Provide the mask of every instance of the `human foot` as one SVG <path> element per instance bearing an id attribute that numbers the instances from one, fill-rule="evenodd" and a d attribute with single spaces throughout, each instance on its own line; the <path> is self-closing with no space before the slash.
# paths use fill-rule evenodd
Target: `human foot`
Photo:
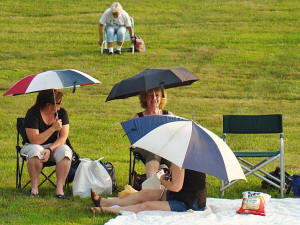
<path id="1" fill-rule="evenodd" d="M 103 212 L 102 207 L 91 207 L 90 210 L 92 213 L 102 213 Z"/>
<path id="2" fill-rule="evenodd" d="M 98 195 L 95 191 L 91 189 L 91 198 L 96 207 L 102 207 L 100 206 L 101 196 Z"/>

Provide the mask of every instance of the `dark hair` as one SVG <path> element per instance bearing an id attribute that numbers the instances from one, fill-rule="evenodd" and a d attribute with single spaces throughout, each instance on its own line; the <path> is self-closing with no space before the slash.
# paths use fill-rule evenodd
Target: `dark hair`
<path id="1" fill-rule="evenodd" d="M 31 107 L 39 110 L 44 108 L 49 103 L 54 105 L 56 100 L 56 102 L 57 102 L 61 101 L 63 94 L 63 93 L 58 91 L 54 89 L 48 89 L 50 90 L 45 90 L 38 93 L 37 98 L 35 104 Z M 54 95 L 55 97 L 55 102 L 54 99 Z"/>

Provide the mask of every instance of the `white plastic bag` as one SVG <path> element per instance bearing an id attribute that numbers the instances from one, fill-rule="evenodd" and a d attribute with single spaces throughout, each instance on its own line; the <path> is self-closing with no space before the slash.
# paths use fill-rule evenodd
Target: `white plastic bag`
<path id="1" fill-rule="evenodd" d="M 164 170 L 162 170 L 158 171 L 158 172 L 154 174 L 142 183 L 142 190 L 147 189 L 162 189 L 163 186 L 161 184 L 160 177 L 164 174 Z"/>
<path id="2" fill-rule="evenodd" d="M 90 159 L 86 158 L 80 159 L 81 161 L 76 171 L 72 187 L 74 196 L 79 196 L 83 198 L 88 197 L 90 196 L 90 192 L 92 188 L 96 193 L 100 194 L 103 193 L 111 194 L 112 192 L 112 181 L 110 176 L 106 170 L 99 162 L 103 157 L 101 158 L 93 161 Z"/>

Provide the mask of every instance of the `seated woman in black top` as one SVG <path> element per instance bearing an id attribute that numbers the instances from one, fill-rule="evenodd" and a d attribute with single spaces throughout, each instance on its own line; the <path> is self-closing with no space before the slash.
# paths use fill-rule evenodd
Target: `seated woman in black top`
<path id="1" fill-rule="evenodd" d="M 162 92 L 160 87 L 155 89 L 151 89 L 146 92 L 142 92 L 139 96 L 141 107 L 145 109 L 143 112 L 140 112 L 135 115 L 134 118 L 137 118 L 145 116 L 154 115 L 173 115 L 172 113 L 167 111 L 168 110 L 163 110 L 163 109 L 167 102 L 167 94 L 165 90 L 164 91 L 164 96 L 162 96 Z M 134 150 L 139 153 L 145 158 L 146 176 L 148 178 L 150 177 L 158 171 L 161 161 L 161 157 L 149 152 L 138 148 Z"/>
<path id="2" fill-rule="evenodd" d="M 56 163 L 56 174 L 57 180 L 56 197 L 61 198 L 65 198 L 63 188 L 70 167 L 72 155 L 72 151 L 69 146 L 65 145 L 69 131 L 69 121 L 67 112 L 61 106 L 63 93 L 56 90 L 46 90 L 39 93 L 37 97 L 36 102 L 27 112 L 24 122 L 26 134 L 23 147 L 21 150 L 21 154 L 26 155 L 28 159 L 28 163 L 27 165 L 29 174 L 31 181 L 31 196 L 38 196 L 38 178 L 45 162 L 51 161 Z"/>
<path id="3" fill-rule="evenodd" d="M 132 211 L 136 213 L 141 211 L 150 210 L 172 211 L 181 212 L 191 209 L 195 211 L 200 211 L 205 209 L 206 205 L 206 178 L 205 174 L 187 169 L 182 169 L 174 164 L 171 164 L 170 168 L 172 176 L 172 180 L 167 180 L 164 174 L 161 178 L 161 183 L 166 189 L 161 190 L 147 189 L 131 194 L 123 198 L 102 198 L 93 191 L 91 191 L 91 197 L 94 203 L 98 207 L 92 207 L 91 212 L 108 212 L 117 214 L 121 211 Z M 119 208 L 109 208 L 114 205 L 119 205 Z"/>

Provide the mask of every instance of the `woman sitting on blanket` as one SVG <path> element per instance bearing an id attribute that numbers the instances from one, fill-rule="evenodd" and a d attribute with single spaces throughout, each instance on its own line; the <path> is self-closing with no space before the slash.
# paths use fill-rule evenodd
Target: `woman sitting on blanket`
<path id="1" fill-rule="evenodd" d="M 91 197 L 96 207 L 92 207 L 91 211 L 95 213 L 108 212 L 117 214 L 121 211 L 131 211 L 136 213 L 147 210 L 155 210 L 170 211 L 183 212 L 191 209 L 195 211 L 203 211 L 206 206 L 206 177 L 204 173 L 194 171 L 187 169 L 182 169 L 175 164 L 171 164 L 170 169 L 173 178 L 168 179 L 166 175 L 162 175 L 160 179 L 161 183 L 165 188 L 156 190 L 152 189 L 147 189 L 128 195 L 123 198 L 103 198 L 91 189 Z M 121 207 L 115 208 L 110 208 L 114 205 L 118 205 Z"/>
<path id="2" fill-rule="evenodd" d="M 134 118 L 145 117 L 143 116 L 162 115 L 173 115 L 173 113 L 163 109 L 167 102 L 167 94 L 165 90 L 164 91 L 164 96 L 163 96 L 161 88 L 155 88 L 141 93 L 139 96 L 140 103 L 141 107 L 145 109 L 145 110 L 136 114 L 135 114 Z M 162 161 L 161 157 L 150 152 L 136 147 L 135 151 L 141 154 L 145 159 L 146 177 L 148 178 L 157 173 L 162 162 Z"/>

